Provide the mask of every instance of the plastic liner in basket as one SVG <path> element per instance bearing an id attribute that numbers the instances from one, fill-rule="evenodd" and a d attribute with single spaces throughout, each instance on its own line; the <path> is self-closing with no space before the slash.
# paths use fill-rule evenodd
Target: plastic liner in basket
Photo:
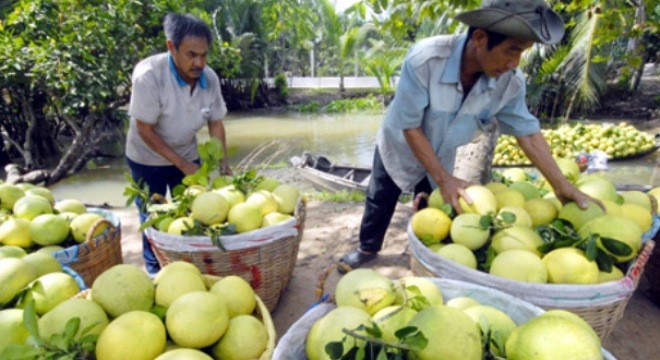
<path id="1" fill-rule="evenodd" d="M 81 291 L 86 290 L 87 286 L 83 278 L 76 271 L 71 268 L 67 266 L 62 266 L 62 271 L 67 274 L 73 277 L 73 278 Z"/>
<path id="2" fill-rule="evenodd" d="M 445 301 L 458 297 L 471 297 L 483 304 L 495 307 L 507 313 L 517 325 L 521 324 L 543 313 L 544 310 L 530 303 L 494 289 L 462 281 L 438 278 L 429 278 L 439 287 Z M 273 360 L 306 360 L 305 345 L 307 335 L 313 324 L 336 307 L 336 304 L 321 303 L 308 311 L 290 327 L 278 342 L 273 355 Z M 617 360 L 614 356 L 606 350 L 602 349 L 604 360 Z"/>

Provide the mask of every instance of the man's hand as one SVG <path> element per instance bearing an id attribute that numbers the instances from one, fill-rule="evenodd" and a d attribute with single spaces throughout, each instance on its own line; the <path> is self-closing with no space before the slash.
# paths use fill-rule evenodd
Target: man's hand
<path id="1" fill-rule="evenodd" d="M 468 204 L 472 204 L 472 200 L 465 191 L 465 187 L 469 187 L 470 183 L 450 175 L 444 177 L 441 179 L 434 179 L 438 185 L 445 201 L 451 205 L 459 215 L 463 212 L 459 204 L 459 198 L 462 197 Z"/>
<path id="2" fill-rule="evenodd" d="M 233 173 L 229 165 L 225 163 L 223 163 L 220 168 L 220 173 L 223 175 L 233 175 Z"/>
<path id="3" fill-rule="evenodd" d="M 195 173 L 199 167 L 196 163 L 187 161 L 183 161 L 178 167 L 185 175 L 191 175 Z"/>
<path id="4" fill-rule="evenodd" d="M 582 209 L 586 209 L 589 202 L 593 202 L 605 210 L 604 204 L 599 200 L 591 197 L 577 189 L 577 188 L 568 182 L 565 182 L 563 185 L 557 188 L 553 188 L 555 194 L 558 200 L 563 204 L 573 201 Z"/>

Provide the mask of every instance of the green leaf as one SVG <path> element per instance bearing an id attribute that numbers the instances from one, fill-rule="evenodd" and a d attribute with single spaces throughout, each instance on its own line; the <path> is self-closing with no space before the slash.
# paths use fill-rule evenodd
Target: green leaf
<path id="1" fill-rule="evenodd" d="M 612 271 L 613 264 L 613 260 L 611 256 L 604 251 L 599 248 L 598 249 L 596 260 L 596 262 L 598 266 L 600 271 L 607 272 L 609 272 L 608 273 Z"/>
<path id="2" fill-rule="evenodd" d="M 598 254 L 598 250 L 597 241 L 595 236 L 590 236 L 587 241 L 586 244 L 585 254 L 588 260 L 593 261 L 597 258 Z"/>
<path id="3" fill-rule="evenodd" d="M 394 334 L 398 339 L 402 340 L 418 332 L 418 328 L 414 326 L 405 326 L 405 327 L 398 329 Z"/>
<path id="4" fill-rule="evenodd" d="M 500 215 L 503 221 L 507 224 L 511 224 L 515 223 L 516 219 L 516 215 L 514 213 L 506 211 L 502 211 Z"/>
<path id="5" fill-rule="evenodd" d="M 418 331 L 405 337 L 402 342 L 410 347 L 414 351 L 420 351 L 424 349 L 428 344 L 428 340 L 421 331 Z"/>
<path id="6" fill-rule="evenodd" d="M 481 229 L 484 230 L 485 230 L 491 227 L 493 220 L 491 215 L 484 215 L 480 217 L 479 224 Z"/>
<path id="7" fill-rule="evenodd" d="M 73 317 L 66 323 L 65 328 L 63 335 L 68 344 L 73 343 L 75 336 L 77 333 L 80 326 L 80 317 Z"/>
<path id="8" fill-rule="evenodd" d="M 606 251 L 617 256 L 627 256 L 633 253 L 633 249 L 627 244 L 618 240 L 609 238 L 601 237 L 601 243 Z"/>
<path id="9" fill-rule="evenodd" d="M 324 348 L 327 355 L 332 359 L 341 359 L 344 352 L 343 345 L 344 344 L 340 341 L 336 341 L 338 342 L 329 342 Z"/>
<path id="10" fill-rule="evenodd" d="M 43 345 L 43 339 L 39 336 L 38 325 L 38 318 L 36 313 L 35 304 L 34 300 L 29 300 L 25 306 L 23 316 L 24 324 L 28 332 L 35 340 L 38 345 Z"/>

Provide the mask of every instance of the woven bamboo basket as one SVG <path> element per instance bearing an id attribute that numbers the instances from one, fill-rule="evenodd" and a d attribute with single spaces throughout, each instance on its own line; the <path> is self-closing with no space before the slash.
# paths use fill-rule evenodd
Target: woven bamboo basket
<path id="1" fill-rule="evenodd" d="M 164 233 L 152 228 L 145 229 L 145 233 L 161 266 L 164 266 L 173 261 L 185 261 L 196 265 L 202 273 L 219 276 L 236 275 L 242 277 L 248 282 L 263 301 L 269 311 L 273 311 L 291 278 L 297 259 L 300 242 L 302 238 L 306 213 L 306 202 L 301 198 L 294 213 L 295 220 L 256 230 L 249 233 L 220 237 L 226 250 L 222 250 L 212 244 L 209 237 L 199 236 L 178 236 Z M 251 241 L 240 241 L 241 245 L 233 245 L 246 236 L 252 237 Z M 181 244 L 187 244 L 182 249 Z"/>
<path id="2" fill-rule="evenodd" d="M 482 304 L 494 307 L 506 313 L 518 326 L 523 323 L 543 313 L 544 310 L 528 302 L 515 297 L 496 289 L 463 281 L 433 277 L 429 279 L 435 283 L 441 291 L 444 302 L 457 297 L 470 297 L 478 301 Z M 288 329 L 278 342 L 273 356 L 273 360 L 304 360 L 308 359 L 305 348 L 306 338 L 313 324 L 332 310 L 336 308 L 336 304 L 329 302 L 321 302 L 310 309 Z M 604 360 L 617 360 L 614 356 L 605 349 L 601 349 Z M 322 291 L 324 279 L 320 279 L 320 284 L 316 289 Z"/>
<path id="3" fill-rule="evenodd" d="M 580 316 L 592 326 L 604 343 L 618 321 L 622 318 L 627 304 L 638 285 L 644 269 L 655 246 L 655 242 L 648 238 L 638 255 L 629 265 L 624 278 L 617 281 L 593 285 L 539 284 L 526 283 L 507 279 L 469 268 L 460 264 L 443 258 L 427 248 L 414 234 L 409 225 L 408 235 L 411 252 L 411 270 L 416 276 L 437 277 L 460 280 L 494 288 L 529 302 L 546 310 L 559 309 L 570 311 Z"/>
<path id="4" fill-rule="evenodd" d="M 658 306 L 660 306 L 660 247 L 655 247 L 647 265 L 645 274 L 648 281 L 648 293 L 651 300 Z M 655 235 L 654 239 L 656 242 L 660 241 L 660 231 Z"/>
<path id="5" fill-rule="evenodd" d="M 90 212 L 98 213 L 105 217 L 96 221 L 90 228 L 87 234 L 86 240 L 81 244 L 69 247 L 53 253 L 54 257 L 59 260 L 61 264 L 69 267 L 76 271 L 84 280 L 86 285 L 91 287 L 95 279 L 104 271 L 115 265 L 123 263 L 121 244 L 121 228 L 119 219 L 113 214 L 107 211 L 100 209 L 89 209 Z M 93 235 L 99 227 L 105 227 L 104 231 L 101 235 L 94 237 Z"/>

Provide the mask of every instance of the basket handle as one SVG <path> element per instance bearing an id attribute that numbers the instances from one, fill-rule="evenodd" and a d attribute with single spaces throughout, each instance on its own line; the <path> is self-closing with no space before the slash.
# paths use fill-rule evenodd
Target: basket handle
<path id="1" fill-rule="evenodd" d="M 86 235 L 85 244 L 87 244 L 91 250 L 94 250 L 96 245 L 94 241 L 94 234 L 96 231 L 100 226 L 105 224 L 110 229 L 114 228 L 114 224 L 107 219 L 106 218 L 102 218 L 97 220 L 92 224 L 88 230 Z"/>

